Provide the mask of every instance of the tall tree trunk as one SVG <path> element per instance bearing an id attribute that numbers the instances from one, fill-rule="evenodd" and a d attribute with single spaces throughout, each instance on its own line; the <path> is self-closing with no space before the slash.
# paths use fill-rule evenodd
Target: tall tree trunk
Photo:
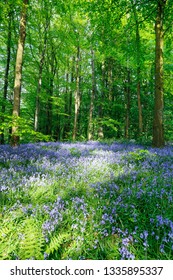
<path id="1" fill-rule="evenodd" d="M 125 138 L 129 139 L 129 135 L 130 119 L 130 98 L 131 100 L 130 91 L 130 71 L 131 70 L 127 69 L 127 81 L 125 87 L 125 100 L 126 98 L 125 107 L 126 112 L 125 119 Z"/>
<path id="2" fill-rule="evenodd" d="M 61 116 L 57 110 L 55 116 L 54 132 L 54 139 L 57 141 L 61 140 Z M 59 78 L 60 80 L 59 73 L 59 69 L 57 69 L 56 74 L 57 82 L 58 80 L 57 85 L 56 91 L 57 93 L 57 97 L 59 97 L 60 93 L 60 85 Z"/>
<path id="3" fill-rule="evenodd" d="M 65 75 L 66 85 L 64 95 L 65 93 L 64 101 L 65 99 L 64 109 L 64 113 L 65 113 L 64 117 L 64 121 L 62 137 L 63 139 L 67 139 L 69 130 L 68 127 L 69 129 L 69 103 L 70 99 L 69 92 L 69 63 L 67 63 L 67 70 Z"/>
<path id="4" fill-rule="evenodd" d="M 76 66 L 76 82 L 75 99 L 75 115 L 74 120 L 73 137 L 73 141 L 75 141 L 76 140 L 77 132 L 78 119 L 79 115 L 80 101 L 80 73 L 79 69 L 80 67 L 79 63 L 80 59 L 80 48 L 78 45 L 77 49 Z"/>
<path id="5" fill-rule="evenodd" d="M 36 97 L 35 115 L 34 118 L 34 129 L 35 131 L 39 131 L 39 120 L 40 102 L 40 96 L 42 84 L 42 75 L 45 58 L 45 54 L 47 45 L 47 35 L 48 29 L 50 25 L 50 21 L 47 17 L 46 24 L 44 31 L 44 40 L 43 47 L 40 58 L 39 68 L 38 81 Z"/>
<path id="6" fill-rule="evenodd" d="M 49 137 L 52 133 L 52 99 L 53 95 L 54 83 L 54 79 L 52 76 L 50 79 L 48 92 L 47 93 L 49 96 L 46 106 L 46 120 L 45 131 L 46 135 L 49 135 Z"/>
<path id="7" fill-rule="evenodd" d="M 17 52 L 15 70 L 14 90 L 13 110 L 12 114 L 15 119 L 12 128 L 11 146 L 18 146 L 19 144 L 19 137 L 18 126 L 16 123 L 18 118 L 20 114 L 20 107 L 21 89 L 22 71 L 23 57 L 25 41 L 26 33 L 26 24 L 27 8 L 29 0 L 23 0 L 22 7 L 20 22 L 19 38 Z"/>
<path id="8" fill-rule="evenodd" d="M 87 135 L 88 140 L 91 140 L 93 137 L 93 125 L 92 121 L 93 117 L 94 103 L 95 93 L 96 89 L 95 76 L 95 63 L 94 52 L 95 51 L 91 50 L 92 59 L 91 63 L 92 73 L 92 88 L 91 92 L 90 107 L 89 113 L 88 128 L 88 137 Z"/>
<path id="9" fill-rule="evenodd" d="M 113 60 L 112 58 L 108 58 L 108 86 L 109 96 L 108 96 L 110 103 L 110 105 L 113 100 L 113 75 L 112 71 L 113 67 Z M 110 109 L 111 111 L 111 108 Z"/>
<path id="10" fill-rule="evenodd" d="M 163 23 L 164 9 L 166 4 L 166 0 L 158 0 L 157 10 L 157 14 L 155 24 L 155 91 L 154 110 L 153 131 L 153 146 L 156 147 L 160 147 L 164 146 L 165 142 L 164 141 L 164 136 L 163 115 L 163 106 L 164 108 L 163 99 L 163 45 L 164 41 L 163 34 Z"/>
<path id="11" fill-rule="evenodd" d="M 7 48 L 7 52 L 6 65 L 4 79 L 3 99 L 1 111 L 2 115 L 0 119 L 0 122 L 3 123 L 4 121 L 4 116 L 6 108 L 7 93 L 8 89 L 8 84 L 9 70 L 10 66 L 11 52 L 11 21 L 12 23 L 11 11 L 8 16 L 9 21 L 8 22 L 8 31 Z M 3 130 L 1 135 L 0 133 L 0 144 L 4 144 L 5 143 L 4 136 L 4 132 Z"/>
<path id="12" fill-rule="evenodd" d="M 103 139 L 104 137 L 103 124 L 102 122 L 104 113 L 103 112 L 103 104 L 105 99 L 106 87 L 106 74 L 105 65 L 105 61 L 103 61 L 101 65 L 101 92 L 99 97 L 100 101 L 99 99 L 98 114 L 98 137 L 99 139 Z"/>
<path id="13" fill-rule="evenodd" d="M 39 121 L 40 105 L 40 96 L 42 84 L 42 73 L 43 65 L 43 61 L 42 59 L 40 60 L 39 71 L 38 82 L 36 96 L 35 107 L 34 122 L 34 129 L 36 132 L 39 131 Z"/>
<path id="14" fill-rule="evenodd" d="M 72 116 L 72 112 L 73 100 L 72 102 L 73 96 L 73 92 L 72 88 L 70 88 L 69 99 L 68 114 L 67 130 L 67 134 L 70 133 L 71 129 L 71 122 Z M 72 62 L 71 76 L 70 81 L 71 85 L 75 84 L 74 83 L 74 75 L 75 69 L 74 71 L 75 67 L 75 57 L 73 57 Z"/>
<path id="15" fill-rule="evenodd" d="M 48 100 L 47 99 L 46 112 L 46 134 L 48 135 L 52 135 L 52 120 L 53 114 L 52 110 L 53 106 L 53 100 L 54 84 L 54 80 L 57 68 L 57 64 L 56 55 L 54 48 L 54 46 L 52 45 L 51 49 L 51 53 L 47 56 L 50 57 L 49 66 L 47 71 L 49 74 L 48 82 L 49 86 L 47 90 Z M 53 44 L 53 42 L 51 43 Z"/>
<path id="16" fill-rule="evenodd" d="M 141 95 L 141 53 L 140 38 L 139 27 L 138 16 L 136 11 L 136 7 L 133 5 L 132 4 L 133 8 L 134 18 L 135 19 L 136 27 L 136 53 L 137 71 L 137 93 L 138 111 L 138 119 L 139 137 L 142 134 L 143 130 L 143 119 L 142 112 Z"/>

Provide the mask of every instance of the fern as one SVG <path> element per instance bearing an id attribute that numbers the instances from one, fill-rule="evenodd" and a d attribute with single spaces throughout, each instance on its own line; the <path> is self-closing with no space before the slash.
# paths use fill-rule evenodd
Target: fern
<path id="1" fill-rule="evenodd" d="M 57 251 L 58 251 L 62 244 L 68 241 L 69 241 L 69 234 L 65 233 L 61 233 L 63 234 L 59 234 L 58 236 L 53 236 L 51 239 L 50 243 L 47 245 L 46 252 L 49 255 L 55 253 Z"/>
<path id="2" fill-rule="evenodd" d="M 5 223 L 2 223 L 0 229 L 0 260 L 8 260 L 12 258 L 12 256 L 16 250 L 18 243 L 18 238 L 17 234 L 16 225 L 14 222 L 10 221 L 5 221 Z"/>
<path id="3" fill-rule="evenodd" d="M 21 231 L 22 236 L 21 240 L 19 244 L 18 252 L 19 258 L 23 260 L 28 259 L 34 259 L 38 260 L 43 259 L 43 251 L 44 243 L 45 241 L 40 227 L 36 223 L 36 222 L 33 218 L 29 218 L 25 220 L 22 226 Z"/>

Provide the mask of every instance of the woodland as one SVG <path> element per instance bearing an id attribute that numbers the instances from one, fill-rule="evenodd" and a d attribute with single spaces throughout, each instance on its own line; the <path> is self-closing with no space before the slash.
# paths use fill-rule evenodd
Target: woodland
<path id="1" fill-rule="evenodd" d="M 173 260 L 173 255 L 173 89 L 173 0 L 30 0 L 0 0 L 0 260 L 149 260 Z M 128 271 L 129 275 L 156 275 L 160 273 L 156 267 L 142 272 L 137 267 Z"/>
<path id="2" fill-rule="evenodd" d="M 172 56 L 172 8 L 173 4 L 171 0 L 149 0 L 90 1 L 74 0 L 70 1 L 38 0 L 23 1 L 19 0 L 11 1 L 2 0 L 0 4 L 0 54 L 1 58 L 0 67 L 0 143 L 10 143 L 16 147 L 19 143 L 19 138 L 22 143 L 42 140 L 61 141 L 71 140 L 76 141 L 107 139 L 135 139 L 141 141 L 148 141 L 156 147 L 163 147 L 165 143 L 172 141 L 172 100 Z"/>

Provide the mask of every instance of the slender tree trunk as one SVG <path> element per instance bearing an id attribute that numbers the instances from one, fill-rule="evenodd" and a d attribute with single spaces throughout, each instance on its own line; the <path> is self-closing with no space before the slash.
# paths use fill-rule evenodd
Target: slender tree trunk
<path id="1" fill-rule="evenodd" d="M 71 127 L 71 123 L 72 113 L 72 102 L 73 104 L 72 99 L 72 90 L 70 90 L 69 102 L 68 115 L 68 127 L 67 132 L 70 132 L 71 128 L 70 130 Z M 73 84 L 73 78 L 74 80 L 73 74 L 72 72 L 71 81 Z"/>
<path id="2" fill-rule="evenodd" d="M 36 97 L 35 115 L 34 118 L 34 129 L 35 131 L 39 131 L 39 121 L 40 103 L 40 96 L 42 84 L 42 75 L 45 58 L 45 54 L 47 45 L 47 35 L 48 29 L 50 25 L 50 21 L 48 18 L 46 21 L 46 25 L 44 31 L 44 40 L 43 47 L 40 59 L 39 67 L 38 82 Z"/>
<path id="3" fill-rule="evenodd" d="M 61 139 L 61 115 L 57 112 L 59 111 L 56 111 L 55 118 L 55 123 L 54 127 L 55 125 L 54 137 L 56 141 L 62 140 Z M 57 68 L 56 75 L 57 81 L 58 81 L 56 90 L 57 94 L 57 97 L 59 97 L 60 91 L 60 86 L 59 79 L 60 79 L 59 75 L 59 71 Z"/>
<path id="4" fill-rule="evenodd" d="M 74 90 L 70 89 L 69 98 L 68 116 L 67 129 L 67 133 L 70 133 L 71 129 L 71 122 L 72 116 L 72 112 L 73 100 L 72 102 L 73 96 L 73 91 Z M 75 65 L 75 57 L 73 57 L 72 62 L 71 76 L 70 81 L 71 85 L 75 84 L 74 83 L 74 75 L 75 69 L 74 71 Z"/>
<path id="5" fill-rule="evenodd" d="M 34 130 L 37 131 L 39 130 L 38 126 L 39 122 L 39 118 L 40 104 L 40 100 L 39 95 L 38 93 L 40 92 L 41 84 L 41 77 L 38 82 L 38 86 L 36 98 L 35 110 L 34 123 Z"/>
<path id="6" fill-rule="evenodd" d="M 153 146 L 157 147 L 161 147 L 165 144 L 164 140 L 164 136 L 163 115 L 163 106 L 164 108 L 163 99 L 163 45 L 164 41 L 163 34 L 163 20 L 164 8 L 166 4 L 166 0 L 158 0 L 157 13 L 155 25 L 155 38 L 156 42 L 155 49 L 155 91 L 154 110 L 153 131 Z"/>
<path id="7" fill-rule="evenodd" d="M 106 85 L 106 80 L 105 61 L 103 61 L 101 65 L 101 93 L 99 97 L 100 101 L 99 99 L 98 114 L 98 137 L 99 139 L 103 139 L 104 138 L 104 134 L 102 122 L 104 113 L 103 112 L 103 103 L 105 99 Z"/>
<path id="8" fill-rule="evenodd" d="M 138 108 L 138 116 L 139 132 L 139 136 L 141 136 L 143 131 L 143 120 L 142 111 L 141 96 L 141 89 L 140 74 L 140 68 L 138 68 L 137 71 L 137 80 L 138 78 L 137 85 L 137 92 Z"/>
<path id="9" fill-rule="evenodd" d="M 78 119 L 79 115 L 80 101 L 80 73 L 79 69 L 80 65 L 79 67 L 80 55 L 80 48 L 78 45 L 77 49 L 76 66 L 76 82 L 75 99 L 75 115 L 74 120 L 73 137 L 73 141 L 75 141 L 76 140 L 77 132 Z"/>
<path id="10" fill-rule="evenodd" d="M 64 122 L 63 129 L 62 138 L 65 139 L 68 137 L 68 131 L 69 123 L 68 125 L 69 117 L 69 65 L 67 62 L 67 71 L 65 75 L 66 85 L 64 95 L 65 93 L 64 101 L 65 99 L 64 110 L 64 114 L 65 112 L 64 118 Z"/>
<path id="11" fill-rule="evenodd" d="M 54 84 L 54 80 L 52 76 L 50 79 L 49 88 L 47 93 L 49 96 L 46 106 L 46 124 L 45 129 L 46 129 L 45 133 L 48 135 L 51 135 L 52 133 L 52 100 L 53 92 Z"/>
<path id="12" fill-rule="evenodd" d="M 96 89 L 95 78 L 95 63 L 94 52 L 95 51 L 91 50 L 92 60 L 91 64 L 92 70 L 92 88 L 91 92 L 90 107 L 89 113 L 88 128 L 88 137 L 87 135 L 88 140 L 91 140 L 93 137 L 93 125 L 92 121 L 93 117 L 94 103 L 95 93 Z"/>
<path id="13" fill-rule="evenodd" d="M 138 121 L 139 133 L 139 137 L 142 133 L 143 131 L 143 119 L 142 112 L 141 95 L 141 53 L 140 38 L 139 27 L 138 16 L 136 10 L 136 8 L 133 4 L 133 10 L 136 26 L 136 53 L 137 71 L 137 93 L 138 111 Z"/>
<path id="14" fill-rule="evenodd" d="M 26 21 L 27 11 L 27 7 L 29 0 L 23 0 L 22 7 L 20 23 L 19 39 L 18 44 L 16 60 L 15 72 L 14 89 L 13 111 L 12 115 L 16 120 L 15 119 L 12 128 L 12 133 L 11 142 L 12 146 L 18 146 L 19 144 L 19 137 L 18 126 L 16 123 L 18 116 L 19 118 L 20 112 L 20 107 L 21 89 L 22 71 L 23 57 L 25 41 L 26 33 Z"/>
<path id="15" fill-rule="evenodd" d="M 126 101 L 125 106 L 126 113 L 125 118 L 125 138 L 129 139 L 127 138 L 129 138 L 129 134 L 130 120 L 130 98 L 131 100 L 130 91 L 130 71 L 131 70 L 127 69 L 127 81 L 125 87 L 125 97 Z"/>
<path id="16" fill-rule="evenodd" d="M 11 13 L 9 13 L 8 19 L 9 17 L 8 26 L 8 31 L 7 48 L 7 52 L 6 65 L 4 79 L 3 99 L 1 111 L 2 115 L 0 119 L 0 122 L 3 123 L 4 121 L 4 116 L 6 108 L 7 93 L 8 89 L 8 84 L 9 70 L 10 66 L 11 52 L 11 24 L 12 20 Z M 0 133 L 0 144 L 4 144 L 5 143 L 4 136 L 4 132 L 3 130 L 1 135 Z"/>
<path id="17" fill-rule="evenodd" d="M 108 86 L 109 96 L 108 96 L 110 103 L 113 101 L 113 76 L 112 71 L 113 61 L 110 57 L 108 60 Z M 110 109 L 111 111 L 111 108 Z"/>
<path id="18" fill-rule="evenodd" d="M 52 135 L 52 128 L 53 121 L 52 123 L 53 114 L 52 110 L 53 106 L 53 101 L 54 83 L 54 79 L 56 74 L 57 66 L 56 54 L 54 48 L 53 44 L 52 46 L 50 55 L 48 55 L 50 58 L 48 70 L 47 72 L 49 73 L 48 83 L 49 85 L 47 92 L 48 98 L 46 108 L 46 134 L 48 135 Z"/>

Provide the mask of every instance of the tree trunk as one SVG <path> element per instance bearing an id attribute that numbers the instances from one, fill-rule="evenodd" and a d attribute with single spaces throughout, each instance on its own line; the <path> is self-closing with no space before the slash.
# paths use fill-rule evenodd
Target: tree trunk
<path id="1" fill-rule="evenodd" d="M 12 127 L 12 131 L 11 144 L 13 146 L 18 146 L 19 144 L 19 134 L 17 120 L 20 114 L 20 107 L 21 89 L 22 71 L 23 57 L 25 41 L 26 33 L 26 21 L 27 11 L 27 7 L 29 0 L 23 0 L 22 7 L 20 22 L 20 26 L 19 37 L 17 52 L 15 70 L 14 90 L 13 110 L 14 123 Z"/>
<path id="2" fill-rule="evenodd" d="M 80 101 L 80 73 L 79 69 L 80 53 L 80 48 L 78 45 L 77 49 L 76 66 L 76 82 L 75 99 L 75 115 L 74 120 L 73 137 L 73 141 L 77 140 L 76 139 L 77 133 L 78 117 L 79 115 Z"/>
<path id="3" fill-rule="evenodd" d="M 54 134 L 54 138 L 56 141 L 60 141 L 61 139 L 61 116 L 58 112 L 57 110 L 55 115 Z M 57 86 L 56 93 L 57 91 L 57 96 L 58 98 L 60 94 L 60 90 L 59 75 L 59 69 L 57 69 L 56 74 L 57 81 L 58 81 Z"/>
<path id="4" fill-rule="evenodd" d="M 55 50 L 52 41 L 52 45 L 51 52 L 52 53 L 48 54 L 48 57 L 50 57 L 49 63 L 47 71 L 49 77 L 48 78 L 48 86 L 49 84 L 47 91 L 47 95 L 48 97 L 46 107 L 46 134 L 48 135 L 52 135 L 52 124 L 53 124 L 52 120 L 53 114 L 52 110 L 53 106 L 53 100 L 54 84 L 54 80 L 57 68 L 57 63 Z"/>
<path id="5" fill-rule="evenodd" d="M 87 135 L 88 140 L 94 139 L 93 138 L 93 125 L 92 121 L 93 117 L 94 103 L 95 93 L 96 89 L 95 78 L 95 69 L 94 52 L 95 51 L 91 50 L 92 60 L 91 64 L 92 70 L 92 88 L 91 92 L 90 107 L 89 113 L 88 128 L 88 137 Z"/>
<path id="6" fill-rule="evenodd" d="M 67 139 L 68 138 L 69 126 L 69 103 L 70 99 L 69 92 L 69 64 L 67 61 L 67 70 L 65 75 L 66 85 L 64 95 L 65 93 L 64 102 L 65 100 L 64 109 L 64 113 L 65 113 L 64 117 L 63 130 L 62 137 L 63 139 Z"/>
<path id="7" fill-rule="evenodd" d="M 11 23 L 12 19 L 11 14 L 10 12 L 8 18 L 9 19 L 8 24 L 8 31 L 7 48 L 7 52 L 6 65 L 4 79 L 3 99 L 1 111 L 2 115 L 0 119 L 1 123 L 5 122 L 4 121 L 4 116 L 6 108 L 7 93 L 8 89 L 8 84 L 9 70 L 10 66 L 11 52 Z M 4 136 L 4 132 L 3 130 L 1 135 L 0 133 L 0 144 L 4 144 L 5 143 Z"/>
<path id="8" fill-rule="evenodd" d="M 45 54 L 47 45 L 47 35 L 48 29 L 50 25 L 50 21 L 51 20 L 47 19 L 45 28 L 44 33 L 44 38 L 43 49 L 41 54 L 39 66 L 38 83 L 36 97 L 36 105 L 35 109 L 34 124 L 34 129 L 35 131 L 39 131 L 39 121 L 40 103 L 40 96 L 42 84 L 42 75 L 45 58 Z"/>
<path id="9" fill-rule="evenodd" d="M 73 91 L 70 87 L 69 101 L 68 114 L 68 122 L 67 129 L 67 133 L 70 133 L 71 129 L 71 124 L 72 114 L 72 110 L 73 100 L 72 102 L 73 96 Z M 70 81 L 72 86 L 74 83 L 74 75 L 75 61 L 75 57 L 73 57 L 72 62 L 71 77 Z"/>
<path id="10" fill-rule="evenodd" d="M 112 58 L 108 58 L 108 90 L 109 94 L 108 98 L 110 102 L 110 105 L 112 104 L 111 103 L 113 100 L 113 75 L 112 71 L 113 65 L 113 60 Z M 111 105 L 110 107 L 110 111 L 111 109 Z"/>
<path id="11" fill-rule="evenodd" d="M 103 61 L 101 65 L 101 92 L 99 98 L 98 115 L 98 137 L 99 139 L 103 139 L 104 138 L 103 121 L 102 123 L 103 119 L 103 114 L 104 116 L 103 109 L 103 104 L 105 100 L 106 86 L 106 80 L 105 61 Z"/>
<path id="12" fill-rule="evenodd" d="M 130 91 L 130 71 L 131 70 L 127 69 L 127 81 L 125 87 L 125 100 L 126 98 L 125 107 L 126 112 L 125 119 L 125 138 L 127 139 L 129 138 L 129 134 L 130 120 L 130 98 L 131 100 Z"/>
<path id="13" fill-rule="evenodd" d="M 47 93 L 49 96 L 48 101 L 47 99 L 46 110 L 46 117 L 45 134 L 47 135 L 51 135 L 52 133 L 52 101 L 54 86 L 54 78 L 52 77 L 50 77 L 49 88 L 47 92 Z"/>
<path id="14" fill-rule="evenodd" d="M 133 4 L 133 9 L 134 17 L 136 25 L 136 53 L 137 71 L 137 93 L 138 111 L 138 119 L 139 137 L 142 134 L 143 130 L 143 121 L 142 112 L 141 95 L 141 57 L 140 59 L 141 55 L 140 38 L 139 27 L 138 16 L 136 10 L 136 8 Z"/>
<path id="15" fill-rule="evenodd" d="M 163 99 L 163 45 L 164 41 L 163 34 L 163 20 L 164 8 L 167 2 L 163 0 L 159 0 L 158 3 L 157 10 L 157 14 L 155 24 L 155 77 L 155 91 L 154 110 L 153 131 L 153 146 L 156 147 L 160 147 L 164 146 L 164 135 L 163 116 L 163 106 L 164 108 Z"/>

